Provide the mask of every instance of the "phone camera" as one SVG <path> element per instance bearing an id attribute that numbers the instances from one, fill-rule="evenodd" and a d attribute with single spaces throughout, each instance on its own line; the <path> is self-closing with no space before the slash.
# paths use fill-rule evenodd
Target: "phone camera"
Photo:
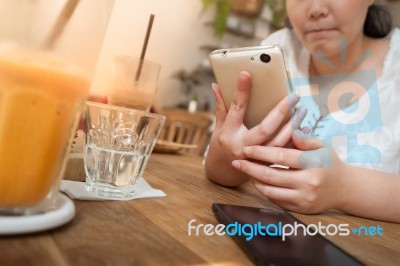
<path id="1" fill-rule="evenodd" d="M 267 54 L 264 53 L 260 55 L 260 60 L 265 63 L 269 63 L 271 60 L 271 56 L 268 54 Z"/>

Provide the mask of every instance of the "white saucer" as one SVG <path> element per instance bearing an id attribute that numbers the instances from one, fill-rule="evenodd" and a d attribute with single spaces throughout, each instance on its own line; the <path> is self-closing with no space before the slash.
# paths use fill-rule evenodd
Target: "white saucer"
<path id="1" fill-rule="evenodd" d="M 12 235 L 30 233 L 42 231 L 55 228 L 64 224 L 70 221 L 74 217 L 75 213 L 75 208 L 74 204 L 72 200 L 66 196 L 62 194 L 58 194 L 56 201 L 56 208 L 52 211 L 45 213 L 37 214 L 33 215 L 17 216 L 0 216 L 0 235 Z"/>

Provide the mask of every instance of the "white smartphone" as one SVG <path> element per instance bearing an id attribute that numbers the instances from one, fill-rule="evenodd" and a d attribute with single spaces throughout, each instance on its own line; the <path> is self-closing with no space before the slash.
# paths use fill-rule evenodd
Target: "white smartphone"
<path id="1" fill-rule="evenodd" d="M 250 73 L 252 77 L 252 86 L 250 94 L 250 98 L 244 120 L 244 124 L 248 129 L 260 123 L 279 101 L 292 91 L 289 73 L 287 69 L 282 49 L 277 45 L 272 46 L 262 46 L 238 48 L 214 50 L 209 57 L 216 80 L 221 90 L 227 108 L 229 108 L 236 88 L 240 71 L 246 71 Z"/>

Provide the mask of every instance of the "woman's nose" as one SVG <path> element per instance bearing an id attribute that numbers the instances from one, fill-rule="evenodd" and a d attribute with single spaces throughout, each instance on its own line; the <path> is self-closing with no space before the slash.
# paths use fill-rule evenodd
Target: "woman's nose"
<path id="1" fill-rule="evenodd" d="M 329 11 L 328 4 L 329 0 L 311 0 L 309 8 L 307 12 L 309 14 L 307 14 L 309 18 L 316 19 L 327 16 Z"/>

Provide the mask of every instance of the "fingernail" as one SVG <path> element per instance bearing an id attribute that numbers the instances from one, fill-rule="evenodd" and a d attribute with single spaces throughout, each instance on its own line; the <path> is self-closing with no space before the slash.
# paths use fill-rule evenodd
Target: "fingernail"
<path id="1" fill-rule="evenodd" d="M 220 93 L 220 91 L 217 84 L 215 83 L 213 83 L 211 84 L 213 92 L 217 101 L 218 101 L 219 98 L 223 98 Z"/>
<path id="2" fill-rule="evenodd" d="M 240 162 L 238 160 L 234 160 L 233 162 L 232 160 L 232 166 L 237 169 L 240 169 Z"/>
<path id="3" fill-rule="evenodd" d="M 300 107 L 298 111 L 297 110 L 296 114 L 298 118 L 298 119 L 303 120 L 305 117 L 308 111 L 308 109 L 304 107 Z"/>
<path id="4" fill-rule="evenodd" d="M 248 72 L 244 71 L 240 72 L 240 73 L 239 77 L 241 81 L 245 81 L 249 80 L 250 76 L 250 74 Z"/>
<path id="5" fill-rule="evenodd" d="M 253 148 L 249 147 L 244 147 L 243 149 L 243 153 L 246 155 L 251 155 L 253 152 Z"/>
<path id="6" fill-rule="evenodd" d="M 307 136 L 302 130 L 296 129 L 293 133 L 295 137 L 299 138 L 297 139 L 301 139 L 305 140 L 307 137 Z"/>
<path id="7" fill-rule="evenodd" d="M 300 98 L 295 94 L 290 94 L 288 97 L 288 103 L 290 107 L 292 107 L 298 102 Z"/>
<path id="8" fill-rule="evenodd" d="M 309 135 L 311 132 L 311 128 L 306 126 L 302 128 L 301 131 L 303 133 L 306 135 Z"/>

